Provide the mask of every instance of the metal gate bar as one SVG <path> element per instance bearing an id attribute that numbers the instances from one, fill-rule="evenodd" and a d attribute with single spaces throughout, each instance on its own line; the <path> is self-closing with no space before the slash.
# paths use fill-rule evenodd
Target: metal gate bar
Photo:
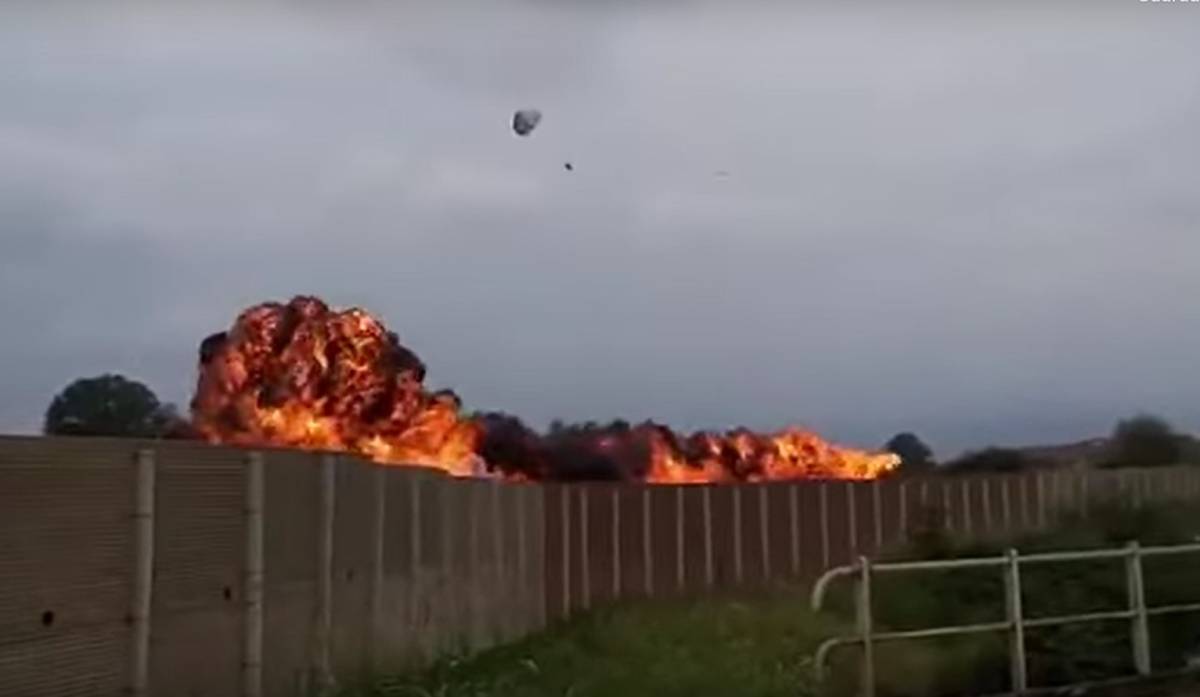
<path id="1" fill-rule="evenodd" d="M 855 564 L 833 568 L 819 578 L 812 591 L 811 602 L 814 611 L 821 611 L 829 584 L 841 577 L 856 577 L 855 612 L 858 634 L 830 638 L 819 646 L 813 659 L 818 678 L 823 680 L 828 656 L 837 646 L 862 645 L 860 692 L 864 697 L 875 697 L 874 645 L 884 642 L 996 632 L 1008 632 L 1011 683 L 1014 694 L 1028 690 L 1024 636 L 1024 629 L 1109 620 L 1129 620 L 1133 661 L 1139 677 L 1151 674 L 1151 650 L 1148 627 L 1148 617 L 1200 611 L 1200 602 L 1150 607 L 1146 605 L 1142 562 L 1143 558 L 1200 552 L 1200 544 L 1142 547 L 1135 541 L 1121 548 L 1042 553 L 1020 556 L 1016 549 L 1009 549 L 1004 556 L 928 561 L 874 563 L 864 556 Z M 1006 621 L 876 633 L 872 611 L 872 577 L 879 573 L 980 568 L 1001 567 L 1004 573 L 1006 604 Z M 1021 570 L 1022 565 L 1122 558 L 1125 562 L 1128 605 L 1127 609 L 1048 617 L 1026 618 L 1022 611 Z"/>

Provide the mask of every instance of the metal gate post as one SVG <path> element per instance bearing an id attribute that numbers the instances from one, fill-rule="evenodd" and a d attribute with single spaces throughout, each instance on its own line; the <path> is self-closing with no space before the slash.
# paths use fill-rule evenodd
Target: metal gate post
<path id="1" fill-rule="evenodd" d="M 1131 626 L 1131 636 L 1134 664 L 1139 675 L 1149 675 L 1151 670 L 1151 657 L 1140 548 L 1139 543 L 1135 541 L 1128 544 L 1128 556 L 1126 556 L 1127 586 L 1129 601 L 1129 608 L 1132 613 Z"/>
<path id="2" fill-rule="evenodd" d="M 863 655 L 862 656 L 860 694 L 864 697 L 874 697 L 875 691 L 875 680 L 872 627 L 871 578 L 871 564 L 869 558 L 860 555 L 859 560 L 858 596 L 856 605 L 858 625 L 860 630 Z"/>
<path id="3" fill-rule="evenodd" d="M 1019 694 L 1028 689 L 1027 678 L 1020 574 L 1018 552 L 1014 549 L 1008 549 L 1007 554 L 1007 563 L 1005 570 L 1006 612 L 1008 621 L 1010 625 L 1009 632 L 1010 672 L 1012 691 Z"/>

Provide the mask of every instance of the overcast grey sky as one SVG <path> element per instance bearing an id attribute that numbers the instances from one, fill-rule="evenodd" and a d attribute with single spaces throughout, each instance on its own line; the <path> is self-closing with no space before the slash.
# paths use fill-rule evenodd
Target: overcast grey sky
<path id="1" fill-rule="evenodd" d="M 732 2 L 582 3 L 498 1 L 434 12 L 414 4 L 356 7 L 336 14 L 302 2 L 283 9 L 156 9 L 102 3 L 38 12 L 0 11 L 0 431 L 32 431 L 53 393 L 76 377 L 114 370 L 144 380 L 164 398 L 186 404 L 193 384 L 197 343 L 252 303 L 304 293 L 375 312 L 428 363 L 433 385 L 455 387 L 470 408 L 504 408 L 540 425 L 552 419 L 654 418 L 682 428 L 807 424 L 840 441 L 875 446 L 902 428 L 916 430 L 942 453 L 983 445 L 1049 442 L 1103 434 L 1118 417 L 1149 409 L 1192 431 L 1200 421 L 1200 6 L 1125 2 L 1039 3 L 844 4 L 840 10 Z M 545 112 L 537 132 L 521 140 L 507 128 L 513 109 L 529 105 Z"/>

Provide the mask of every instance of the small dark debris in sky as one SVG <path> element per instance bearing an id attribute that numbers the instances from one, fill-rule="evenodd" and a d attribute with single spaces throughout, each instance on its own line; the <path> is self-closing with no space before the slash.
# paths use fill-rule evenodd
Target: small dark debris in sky
<path id="1" fill-rule="evenodd" d="M 533 131 L 541 119 L 541 112 L 536 109 L 522 109 L 514 113 L 512 123 L 512 128 L 517 135 L 524 137 Z"/>
<path id="2" fill-rule="evenodd" d="M 573 171 L 574 169 L 573 164 L 570 162 L 565 162 L 564 165 L 564 169 L 567 171 Z"/>

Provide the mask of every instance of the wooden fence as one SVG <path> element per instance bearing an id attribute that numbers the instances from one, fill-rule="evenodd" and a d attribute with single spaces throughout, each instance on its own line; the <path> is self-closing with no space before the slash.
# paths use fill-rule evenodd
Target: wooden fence
<path id="1" fill-rule="evenodd" d="M 476 649 L 533 631 L 557 618 L 622 596 L 661 596 L 816 577 L 826 570 L 904 539 L 918 526 L 941 525 L 965 535 L 984 535 L 1048 525 L 1058 515 L 1110 499 L 1137 505 L 1153 500 L 1200 497 L 1200 470 L 1188 468 L 1094 472 L 1045 472 L 1020 475 L 726 485 L 520 484 L 455 479 L 421 468 L 382 467 L 350 456 L 278 450 L 251 451 L 189 443 L 91 439 L 0 438 L 0 694 L 21 696 L 152 695 L 203 697 L 290 695 L 333 681 L 419 665 L 442 653 Z"/>
<path id="2" fill-rule="evenodd" d="M 1129 470 L 1043 471 L 1009 475 L 948 476 L 868 481 L 804 481 L 756 484 L 655 486 L 571 484 L 545 485 L 545 585 L 548 616 L 557 617 L 616 598 L 632 595 L 661 596 L 787 580 L 809 581 L 827 570 L 904 541 L 917 528 L 941 527 L 964 536 L 996 535 L 1044 527 L 1069 511 L 1084 514 L 1100 501 L 1123 501 L 1136 506 L 1147 502 L 1200 498 L 1200 467 Z"/>
<path id="3" fill-rule="evenodd" d="M 330 681 L 419 664 L 441 653 L 473 649 L 516 637 L 544 625 L 542 494 L 538 486 L 455 480 L 423 469 L 379 467 L 351 457 L 284 451 L 255 452 L 190 444 L 100 440 L 0 438 L 0 694 L 18 696 L 152 695 L 211 697 L 301 694 Z"/>

